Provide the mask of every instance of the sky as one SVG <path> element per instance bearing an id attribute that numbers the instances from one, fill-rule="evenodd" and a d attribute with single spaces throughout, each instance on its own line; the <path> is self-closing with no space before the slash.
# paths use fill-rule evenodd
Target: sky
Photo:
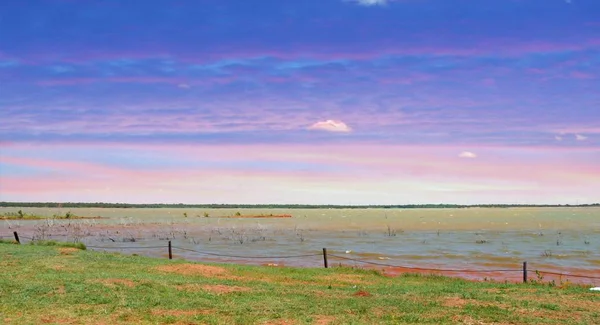
<path id="1" fill-rule="evenodd" d="M 26 0 L 0 2 L 0 201 L 171 203 L 394 204 L 452 203 L 569 204 L 600 202 L 600 1 L 596 0 L 206 0 Z"/>

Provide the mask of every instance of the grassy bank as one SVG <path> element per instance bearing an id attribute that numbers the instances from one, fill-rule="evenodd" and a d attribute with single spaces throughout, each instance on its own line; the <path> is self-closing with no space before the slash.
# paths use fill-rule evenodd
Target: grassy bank
<path id="1" fill-rule="evenodd" d="M 326 269 L 306 269 L 228 265 L 212 265 L 96 252 L 67 247 L 0 244 L 0 323 L 13 324 L 249 324 L 543 324 L 600 324 L 600 294 L 591 292 L 587 288 L 572 286 L 561 288 L 538 284 L 505 284 L 484 282 L 480 283 L 441 277 L 408 275 L 391 279 L 373 272 L 342 268 Z"/>

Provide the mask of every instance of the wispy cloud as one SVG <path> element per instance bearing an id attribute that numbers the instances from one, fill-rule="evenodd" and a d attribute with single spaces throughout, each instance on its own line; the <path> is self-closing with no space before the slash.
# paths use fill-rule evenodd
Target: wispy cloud
<path id="1" fill-rule="evenodd" d="M 588 137 L 583 135 L 577 134 L 575 136 L 577 141 L 583 141 L 587 139 L 588 139 Z"/>
<path id="2" fill-rule="evenodd" d="M 381 6 L 385 5 L 390 1 L 388 0 L 349 0 L 349 1 L 357 3 L 360 5 L 365 6 Z"/>
<path id="3" fill-rule="evenodd" d="M 308 127 L 309 130 L 319 130 L 333 132 L 340 132 L 345 133 L 350 132 L 353 130 L 347 125 L 341 121 L 329 120 L 325 120 L 327 121 L 320 121 L 315 123 Z"/>

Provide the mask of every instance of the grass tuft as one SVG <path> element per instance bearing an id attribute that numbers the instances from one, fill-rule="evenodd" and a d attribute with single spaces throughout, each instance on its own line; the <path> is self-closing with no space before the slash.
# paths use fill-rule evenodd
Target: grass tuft
<path id="1" fill-rule="evenodd" d="M 74 248 L 82 250 L 86 250 L 87 248 L 85 244 L 81 243 L 67 242 L 63 242 L 51 240 L 42 240 L 38 241 L 34 241 L 30 242 L 30 245 L 41 246 L 53 246 L 57 247 Z"/>
<path id="2" fill-rule="evenodd" d="M 0 239 L 0 244 L 17 244 L 19 243 L 14 240 Z"/>

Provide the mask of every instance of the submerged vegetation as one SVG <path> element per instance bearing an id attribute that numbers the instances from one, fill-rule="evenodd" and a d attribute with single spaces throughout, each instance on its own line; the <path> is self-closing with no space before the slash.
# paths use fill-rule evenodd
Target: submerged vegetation
<path id="1" fill-rule="evenodd" d="M 6 324 L 91 324 L 164 324 L 361 324 L 599 324 L 600 318 L 597 307 L 600 303 L 600 295 L 589 291 L 586 287 L 569 284 L 551 285 L 538 283 L 518 284 L 491 282 L 475 282 L 438 276 L 406 274 L 392 279 L 374 270 L 368 271 L 345 267 L 324 269 L 204 264 L 62 248 L 49 246 L 3 245 L 0 252 L 0 323 Z"/>

